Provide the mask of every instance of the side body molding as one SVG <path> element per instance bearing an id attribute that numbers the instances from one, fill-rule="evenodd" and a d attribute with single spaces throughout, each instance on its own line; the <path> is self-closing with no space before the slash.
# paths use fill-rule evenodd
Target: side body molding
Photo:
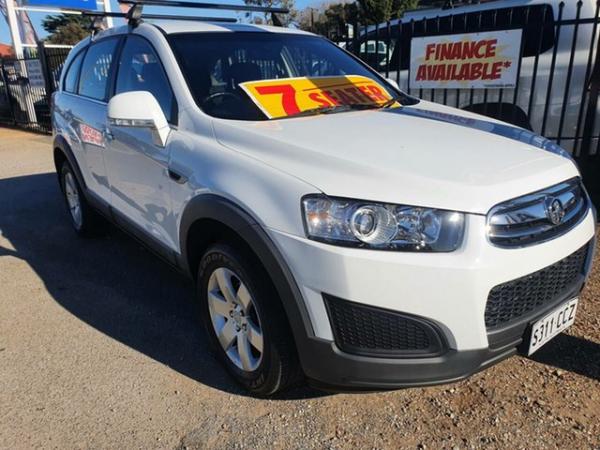
<path id="1" fill-rule="evenodd" d="M 196 274 L 191 273 L 188 263 L 189 256 L 187 251 L 188 233 L 194 223 L 199 220 L 211 219 L 222 223 L 236 232 L 247 244 L 257 256 L 270 276 L 282 302 L 288 318 L 296 343 L 301 361 L 309 351 L 308 346 L 309 337 L 314 337 L 314 332 L 301 293 L 287 264 L 280 252 L 268 235 L 256 221 L 249 214 L 229 200 L 214 194 L 202 194 L 191 200 L 184 211 L 180 225 L 181 264 L 191 276 L 195 278 Z"/>

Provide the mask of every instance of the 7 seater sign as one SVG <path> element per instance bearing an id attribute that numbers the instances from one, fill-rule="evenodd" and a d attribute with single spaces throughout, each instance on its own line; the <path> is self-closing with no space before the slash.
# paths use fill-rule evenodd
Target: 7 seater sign
<path id="1" fill-rule="evenodd" d="M 410 88 L 437 89 L 455 88 L 459 89 L 494 88 L 508 88 L 515 87 L 517 76 L 522 36 L 522 30 L 511 30 L 506 31 L 437 36 L 411 39 Z"/>

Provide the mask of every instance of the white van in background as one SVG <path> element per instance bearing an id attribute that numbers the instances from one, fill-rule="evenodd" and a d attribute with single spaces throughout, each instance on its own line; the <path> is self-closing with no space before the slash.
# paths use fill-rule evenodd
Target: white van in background
<path id="1" fill-rule="evenodd" d="M 597 14 L 596 0 L 575 1 L 543 0 L 494 0 L 473 4 L 456 5 L 450 8 L 421 9 L 406 13 L 401 19 L 367 28 L 359 33 L 360 57 L 387 77 L 397 81 L 402 90 L 414 96 L 490 116 L 534 131 L 556 141 L 567 150 L 579 155 L 585 121 L 588 81 L 594 65 L 596 44 L 600 28 L 591 21 Z M 493 89 L 415 89 L 409 82 L 411 39 L 415 38 L 507 30 L 523 29 L 522 55 L 520 71 L 515 88 Z M 363 52 L 370 42 L 387 42 L 388 48 L 381 52 Z M 600 125 L 596 119 L 590 154 L 596 154 Z"/>

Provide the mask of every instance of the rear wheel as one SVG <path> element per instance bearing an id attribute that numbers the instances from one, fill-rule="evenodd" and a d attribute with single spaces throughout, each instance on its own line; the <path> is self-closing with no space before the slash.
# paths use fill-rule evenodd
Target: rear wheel
<path id="1" fill-rule="evenodd" d="M 206 330 L 219 359 L 235 380 L 247 389 L 258 395 L 271 395 L 290 387 L 301 379 L 301 374 L 294 344 L 286 317 L 280 301 L 267 275 L 254 258 L 226 244 L 217 244 L 208 249 L 201 260 L 198 276 L 198 293 L 201 303 Z"/>
<path id="2" fill-rule="evenodd" d="M 83 236 L 89 236 L 101 234 L 106 230 L 106 223 L 102 217 L 90 206 L 85 198 L 75 175 L 69 163 L 65 161 L 61 167 L 61 186 L 65 201 L 69 214 L 71 224 L 77 233 Z"/>

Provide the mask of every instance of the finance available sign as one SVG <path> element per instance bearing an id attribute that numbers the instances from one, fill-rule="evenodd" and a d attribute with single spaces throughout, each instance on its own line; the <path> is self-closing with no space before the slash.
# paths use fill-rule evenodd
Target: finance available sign
<path id="1" fill-rule="evenodd" d="M 517 78 L 522 36 L 522 30 L 509 30 L 505 31 L 436 36 L 411 39 L 410 88 L 437 89 L 445 89 L 510 88 L 515 87 Z"/>

